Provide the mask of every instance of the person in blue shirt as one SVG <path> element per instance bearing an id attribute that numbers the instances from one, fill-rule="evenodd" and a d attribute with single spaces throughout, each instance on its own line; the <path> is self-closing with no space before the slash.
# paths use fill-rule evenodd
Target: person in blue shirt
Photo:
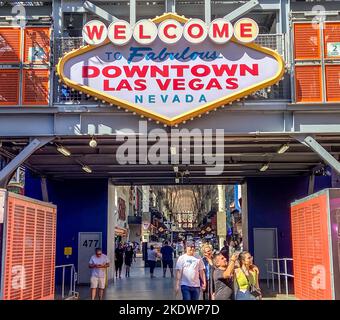
<path id="1" fill-rule="evenodd" d="M 174 251 L 172 247 L 169 245 L 168 241 L 165 241 L 163 246 L 162 247 L 160 252 L 162 256 L 163 273 L 163 277 L 166 277 L 166 273 L 167 267 L 169 267 L 171 275 L 172 278 L 173 276 L 173 255 Z"/>

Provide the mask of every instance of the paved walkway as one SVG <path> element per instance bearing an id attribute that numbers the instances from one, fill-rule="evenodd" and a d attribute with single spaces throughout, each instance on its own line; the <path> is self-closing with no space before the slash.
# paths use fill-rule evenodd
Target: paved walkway
<path id="1" fill-rule="evenodd" d="M 109 286 L 105 291 L 105 300 L 181 300 L 181 294 L 176 298 L 174 292 L 175 282 L 175 278 L 171 278 L 169 269 L 168 268 L 166 278 L 163 278 L 163 270 L 159 267 L 155 268 L 154 274 L 157 278 L 150 279 L 149 268 L 144 268 L 144 262 L 141 257 L 137 257 L 137 261 L 132 265 L 129 278 L 125 278 L 125 266 L 123 266 L 122 277 L 121 279 L 115 279 L 115 282 L 110 284 Z M 264 296 L 264 300 L 279 300 L 294 299 L 294 296 L 278 295 L 267 288 L 266 282 L 260 283 Z M 80 294 L 80 299 L 85 300 L 90 299 L 90 291 L 88 286 L 80 286 L 76 289 Z"/>
<path id="2" fill-rule="evenodd" d="M 155 268 L 154 275 L 157 277 L 150 279 L 149 268 L 144 268 L 144 262 L 141 257 L 137 257 L 137 261 L 132 265 L 129 278 L 125 278 L 125 266 L 123 266 L 122 277 L 121 279 L 115 279 L 115 282 L 110 284 L 108 288 L 105 291 L 105 299 L 108 300 L 176 300 L 174 292 L 175 282 L 175 278 L 171 278 L 169 269 L 168 268 L 166 278 L 163 278 L 163 270 L 159 267 Z M 89 287 L 79 285 L 78 290 L 80 294 L 80 299 L 90 299 Z"/>

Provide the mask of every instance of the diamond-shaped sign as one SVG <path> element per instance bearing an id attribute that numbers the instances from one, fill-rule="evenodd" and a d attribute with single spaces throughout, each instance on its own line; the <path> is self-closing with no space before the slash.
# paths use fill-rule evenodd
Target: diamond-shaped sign
<path id="1" fill-rule="evenodd" d="M 173 125 L 248 95 L 278 82 L 284 73 L 284 66 L 282 58 L 277 52 L 252 43 L 248 44 L 241 43 L 233 38 L 227 44 L 218 44 L 207 38 L 203 43 L 197 44 L 189 43 L 184 37 L 174 44 L 166 44 L 158 38 L 149 45 L 142 45 L 133 40 L 122 46 L 115 45 L 108 40 L 99 46 L 88 45 L 65 55 L 58 64 L 57 71 L 62 81 L 68 86 L 98 98 L 113 105 L 120 106 L 144 116 L 149 117 L 169 125 Z M 183 23 L 186 19 L 172 14 L 171 18 Z M 167 18 L 167 14 L 162 18 L 153 19 L 157 23 Z"/>

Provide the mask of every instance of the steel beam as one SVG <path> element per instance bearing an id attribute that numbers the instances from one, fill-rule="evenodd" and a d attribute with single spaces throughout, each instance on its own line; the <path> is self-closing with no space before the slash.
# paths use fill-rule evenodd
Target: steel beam
<path id="1" fill-rule="evenodd" d="M 129 8 L 130 12 L 130 24 L 133 25 L 136 23 L 136 0 L 130 0 L 130 4 Z"/>
<path id="2" fill-rule="evenodd" d="M 47 186 L 47 182 L 46 177 L 42 177 L 41 180 L 41 188 L 43 201 L 48 202 L 49 202 L 48 191 Z"/>
<path id="3" fill-rule="evenodd" d="M 165 3 L 165 12 L 169 12 L 174 13 L 176 12 L 176 0 L 166 0 Z"/>
<path id="4" fill-rule="evenodd" d="M 41 137 L 39 138 L 35 138 L 14 158 L 0 171 L 0 187 L 2 188 L 6 187 L 12 175 L 18 167 L 24 163 L 29 157 L 31 155 L 37 150 L 44 145 L 53 140 L 53 138 L 51 137 Z"/>
<path id="5" fill-rule="evenodd" d="M 308 189 L 308 195 L 310 195 L 314 193 L 315 176 L 313 173 L 312 176 L 311 174 L 309 178 Z"/>
<path id="6" fill-rule="evenodd" d="M 325 148 L 321 145 L 311 136 L 304 136 L 300 137 L 295 138 L 303 144 L 309 147 L 313 150 L 329 165 L 338 173 L 340 173 L 340 165 L 339 161 L 334 158 Z"/>
<path id="7" fill-rule="evenodd" d="M 211 22 L 211 0 L 204 0 L 205 14 L 205 21 L 207 24 Z"/>
<path id="8" fill-rule="evenodd" d="M 226 19 L 230 21 L 233 21 L 244 15 L 250 11 L 258 5 L 259 5 L 259 1 L 257 0 L 251 0 L 239 7 L 235 10 L 223 17 Z"/>
<path id="9" fill-rule="evenodd" d="M 105 20 L 111 23 L 112 22 L 119 20 L 119 19 L 111 15 L 111 14 L 89 1 L 85 1 L 83 5 L 84 9 L 95 14 Z M 134 1 L 136 0 L 132 0 Z"/>

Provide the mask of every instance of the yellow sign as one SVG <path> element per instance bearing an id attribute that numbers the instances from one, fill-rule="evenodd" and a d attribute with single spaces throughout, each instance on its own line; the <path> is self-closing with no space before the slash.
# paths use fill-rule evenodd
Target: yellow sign
<path id="1" fill-rule="evenodd" d="M 67 256 L 72 255 L 72 247 L 64 247 L 64 255 Z"/>
<path id="2" fill-rule="evenodd" d="M 276 51 L 251 43 L 240 42 L 240 36 L 230 34 L 231 40 L 226 43 L 217 43 L 211 40 L 203 30 L 202 43 L 193 43 L 183 37 L 173 44 L 166 44 L 157 35 L 149 45 L 141 45 L 133 39 L 123 45 L 117 45 L 106 39 L 102 43 L 87 45 L 66 54 L 59 62 L 56 69 L 61 81 L 69 87 L 92 96 L 104 103 L 124 108 L 143 117 L 147 117 L 171 126 L 201 115 L 277 83 L 282 78 L 284 71 L 284 65 L 282 57 Z M 157 25 L 172 19 L 178 24 L 187 25 L 196 19 L 189 19 L 173 14 L 165 14 L 148 22 Z M 95 37 L 98 33 L 98 26 L 88 26 L 88 36 Z M 196 22 L 196 28 L 203 28 L 201 23 Z"/>

